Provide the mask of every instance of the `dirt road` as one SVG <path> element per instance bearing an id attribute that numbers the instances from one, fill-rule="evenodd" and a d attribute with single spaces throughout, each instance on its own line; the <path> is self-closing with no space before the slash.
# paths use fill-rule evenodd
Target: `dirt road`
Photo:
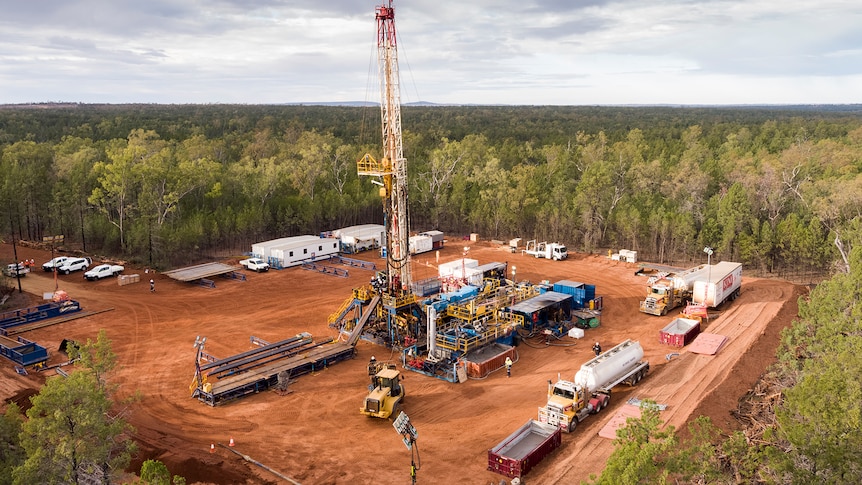
<path id="1" fill-rule="evenodd" d="M 248 281 L 217 279 L 215 288 L 204 288 L 128 267 L 125 274 L 140 273 L 142 283 L 119 287 L 115 279 L 85 282 L 80 273 L 59 277 L 59 286 L 88 311 L 113 310 L 24 334 L 49 349 L 52 364 L 63 361 L 64 355 L 56 351 L 62 339 L 87 340 L 104 327 L 121 364 L 113 379 L 125 396 L 138 391 L 142 397 L 129 416 L 141 447 L 133 467 L 148 459 L 158 459 L 191 483 L 285 483 L 279 477 L 219 447 L 210 454 L 210 445 L 235 440 L 237 451 L 298 482 L 307 484 L 410 483 L 410 454 L 389 421 L 366 418 L 358 412 L 367 386 L 366 362 L 373 355 L 379 360 L 395 359 L 387 349 L 360 340 L 355 358 L 294 380 L 286 396 L 267 391 L 212 408 L 190 397 L 189 387 L 194 374 L 195 336 L 207 336 L 206 352 L 221 358 L 252 349 L 251 335 L 272 342 L 309 331 L 317 341 L 336 336 L 325 321 L 357 287 L 368 282 L 372 272 L 353 268 L 345 279 L 294 268 L 260 274 L 248 273 Z M 416 482 L 483 484 L 498 483 L 502 477 L 486 470 L 488 449 L 533 417 L 546 398 L 547 380 L 572 375 L 592 354 L 590 347 L 598 340 L 606 349 L 627 338 L 641 341 L 653 370 L 636 388 L 616 388 L 610 408 L 584 423 L 526 477 L 530 483 L 574 483 L 600 471 L 613 449 L 611 441 L 597 436 L 598 431 L 628 397 L 650 398 L 668 406 L 662 415 L 668 423 L 678 427 L 703 413 L 728 430 L 736 426 L 729 413 L 773 357 L 779 331 L 793 319 L 801 289 L 786 282 L 744 278 L 741 297 L 723 309 L 704 331 L 729 336 L 728 345 L 714 357 L 683 352 L 668 362 L 665 355 L 678 350 L 658 343 L 658 332 L 672 317 L 652 317 L 636 311 L 647 279 L 634 275 L 637 265 L 577 253 L 561 263 L 511 253 L 488 243 L 454 241 L 439 253 L 439 263 L 461 258 L 464 245 L 470 246 L 469 257 L 482 263 L 507 262 L 516 268 L 518 280 L 574 280 L 596 285 L 596 294 L 605 298 L 601 327 L 588 330 L 584 340 L 567 339 L 554 346 L 530 341 L 520 345 L 510 379 L 501 370 L 484 379 L 455 384 L 406 371 L 404 409 L 418 431 L 419 468 Z M 18 376 L 6 360 L 0 367 L 0 398 L 22 400 L 36 391 L 50 372 Z M 30 304 L 37 303 L 43 293 L 55 290 L 51 274 L 37 271 L 21 280 Z M 414 279 L 436 276 L 437 253 L 428 253 L 414 259 Z M 19 258 L 34 258 L 39 265 L 51 257 L 47 252 L 18 247 Z M 11 260 L 11 246 L 0 246 L 0 260 Z M 148 278 L 156 278 L 156 293 L 149 292 Z M 382 263 L 371 253 L 359 257 Z"/>

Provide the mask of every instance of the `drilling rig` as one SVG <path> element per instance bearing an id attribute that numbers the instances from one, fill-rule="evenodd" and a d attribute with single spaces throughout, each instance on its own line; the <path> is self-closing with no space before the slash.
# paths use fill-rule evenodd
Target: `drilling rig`
<path id="1" fill-rule="evenodd" d="M 378 312 L 378 323 L 386 323 L 388 345 L 408 345 L 415 341 L 421 331 L 417 316 L 413 312 L 415 308 L 415 299 L 411 290 L 412 283 L 409 244 L 409 228 L 407 182 L 407 160 L 403 157 L 397 41 L 392 0 L 376 7 L 378 66 L 379 71 L 381 102 L 382 142 L 383 153 L 379 161 L 368 153 L 357 161 L 358 175 L 374 177 L 371 181 L 378 186 L 383 205 L 386 231 L 386 242 L 385 246 L 386 270 L 378 273 L 372 280 L 374 291 L 379 295 L 382 308 Z"/>

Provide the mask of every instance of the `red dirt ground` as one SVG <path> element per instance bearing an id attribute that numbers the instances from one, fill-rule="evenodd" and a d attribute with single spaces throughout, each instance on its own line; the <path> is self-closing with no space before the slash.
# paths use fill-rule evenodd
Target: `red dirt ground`
<path id="1" fill-rule="evenodd" d="M 129 415 L 140 449 L 132 466 L 135 471 L 145 459 L 158 459 L 190 483 L 239 484 L 286 483 L 281 478 L 219 446 L 234 438 L 235 450 L 301 484 L 410 483 L 410 454 L 388 420 L 370 419 L 358 413 L 367 387 L 366 363 L 373 354 L 379 360 L 395 359 L 387 349 L 360 340 L 355 358 L 293 380 L 287 396 L 265 391 L 213 408 L 190 397 L 189 385 L 194 377 L 195 336 L 207 336 L 206 352 L 221 358 L 251 349 L 250 335 L 272 342 L 309 331 L 317 342 L 336 335 L 326 321 L 355 288 L 368 282 L 371 272 L 353 268 L 345 279 L 294 268 L 249 276 L 247 281 L 216 279 L 216 288 L 204 288 L 156 275 L 156 293 L 151 294 L 142 268 L 127 268 L 125 274 L 140 273 L 143 283 L 119 287 L 115 279 L 87 283 L 79 273 L 59 277 L 59 286 L 88 311 L 112 310 L 23 334 L 49 349 L 52 364 L 63 362 L 66 355 L 56 351 L 64 338 L 85 341 L 105 329 L 120 363 L 113 380 L 125 396 L 139 391 L 142 398 Z M 729 343 L 715 356 L 697 355 L 659 344 L 658 333 L 673 316 L 655 317 L 637 312 L 647 279 L 633 275 L 638 265 L 609 260 L 603 256 L 572 254 L 567 261 L 553 262 L 515 254 L 486 242 L 451 241 L 439 254 L 439 263 L 461 258 L 464 245 L 470 246 L 469 257 L 483 263 L 508 261 L 517 268 L 517 280 L 574 280 L 596 285 L 596 294 L 605 298 L 601 327 L 588 330 L 584 340 L 566 339 L 563 346 L 527 342 L 517 347 L 518 357 L 509 380 L 502 371 L 457 385 L 405 370 L 406 397 L 403 408 L 417 429 L 420 460 L 417 482 L 481 484 L 498 483 L 504 478 L 487 470 L 487 451 L 536 414 L 546 397 L 548 379 L 571 376 L 592 354 L 590 347 L 598 340 L 606 349 L 627 338 L 640 340 L 653 370 L 636 388 L 617 387 L 608 410 L 588 419 L 573 434 L 564 434 L 562 446 L 525 476 L 526 483 L 575 483 L 601 471 L 614 445 L 596 434 L 629 397 L 649 398 L 668 406 L 662 414 L 667 423 L 682 429 L 691 418 L 705 414 L 726 431 L 740 426 L 729 414 L 773 359 L 779 333 L 796 315 L 796 301 L 804 289 L 784 281 L 744 278 L 741 297 L 723 308 L 704 330 L 729 337 Z M 0 398 L 24 403 L 54 371 L 17 376 L 10 360 L 0 362 Z M 39 303 L 42 294 L 56 288 L 51 274 L 37 271 L 21 280 L 26 294 L 15 297 L 21 307 Z M 414 280 L 436 275 L 437 253 L 428 253 L 414 259 Z M 34 258 L 38 266 L 50 258 L 50 252 L 18 247 L 18 258 Z M 12 261 L 12 246 L 0 245 L 0 261 Z M 381 263 L 374 253 L 359 256 Z M 681 354 L 669 361 L 664 357 L 673 351 Z"/>

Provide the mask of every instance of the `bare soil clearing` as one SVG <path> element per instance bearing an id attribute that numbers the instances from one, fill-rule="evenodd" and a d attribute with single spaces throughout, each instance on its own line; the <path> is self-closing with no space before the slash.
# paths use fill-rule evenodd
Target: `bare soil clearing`
<path id="1" fill-rule="evenodd" d="M 216 288 L 204 288 L 127 266 L 125 274 L 140 273 L 142 283 L 120 287 L 114 278 L 89 283 L 78 273 L 59 276 L 59 285 L 87 311 L 112 310 L 23 334 L 49 349 L 52 365 L 66 359 L 57 349 L 64 338 L 85 341 L 104 327 L 121 364 L 113 379 L 125 396 L 139 391 L 142 397 L 129 414 L 140 449 L 133 466 L 147 459 L 158 459 L 191 483 L 239 484 L 284 483 L 279 477 L 218 446 L 212 454 L 209 445 L 235 441 L 237 451 L 303 484 L 410 483 L 410 454 L 389 421 L 368 418 L 358 413 L 367 387 L 366 363 L 373 354 L 380 361 L 398 358 L 386 349 L 360 340 L 356 358 L 293 380 L 286 396 L 267 391 L 213 408 L 191 398 L 189 387 L 194 374 L 195 336 L 207 336 L 206 352 L 223 358 L 251 349 L 250 335 L 273 342 L 307 331 L 318 341 L 336 336 L 326 321 L 355 288 L 368 282 L 372 272 L 350 267 L 347 279 L 294 268 L 260 274 L 247 271 L 247 281 L 216 279 Z M 678 428 L 698 415 L 708 415 L 725 431 L 740 427 L 730 413 L 773 359 L 779 333 L 796 315 L 796 301 L 805 289 L 783 281 L 743 278 L 741 298 L 720 308 L 721 315 L 705 325 L 704 331 L 728 336 L 730 342 L 715 356 L 697 355 L 658 343 L 659 332 L 674 315 L 655 317 L 638 312 L 638 303 L 645 293 L 646 278 L 633 275 L 638 266 L 593 255 L 573 254 L 560 263 L 524 256 L 485 242 L 452 241 L 439 253 L 439 263 L 461 258 L 464 246 L 470 246 L 469 257 L 483 263 L 507 261 L 516 267 L 517 280 L 574 280 L 596 285 L 596 294 L 605 298 L 601 327 L 587 330 L 584 340 L 567 339 L 552 345 L 530 340 L 520 344 L 511 379 L 502 371 L 457 385 L 404 370 L 407 396 L 403 408 L 417 429 L 421 464 L 417 482 L 482 484 L 499 483 L 502 477 L 486 470 L 488 450 L 536 414 L 546 397 L 547 383 L 559 375 L 571 378 L 581 364 L 592 356 L 591 345 L 598 340 L 605 349 L 627 338 L 641 341 L 652 368 L 650 375 L 634 388 L 617 387 L 609 408 L 563 437 L 563 445 L 525 476 L 527 483 L 575 483 L 601 471 L 614 445 L 596 434 L 628 398 L 652 399 L 667 406 L 661 417 Z M 0 398 L 24 403 L 54 372 L 16 375 L 10 360 L 0 360 Z M 26 294 L 17 296 L 22 307 L 38 303 L 42 294 L 56 288 L 52 275 L 37 270 L 21 280 Z M 414 279 L 436 276 L 437 254 L 433 252 L 414 258 Z M 18 247 L 18 258 L 35 258 L 37 266 L 51 258 L 49 252 Z M 11 246 L 0 246 L 0 260 L 12 260 Z M 375 253 L 358 256 L 382 264 Z M 149 278 L 156 279 L 156 293 L 149 292 Z M 680 352 L 668 362 L 666 354 Z M 240 257 L 223 261 L 234 265 Z"/>

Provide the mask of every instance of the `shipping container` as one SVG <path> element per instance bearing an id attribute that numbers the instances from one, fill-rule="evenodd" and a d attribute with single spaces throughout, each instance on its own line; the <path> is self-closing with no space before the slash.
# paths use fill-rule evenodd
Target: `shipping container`
<path id="1" fill-rule="evenodd" d="M 553 291 L 566 294 L 572 295 L 573 299 L 573 308 L 587 308 L 591 300 L 595 299 L 595 285 L 589 285 L 584 283 L 567 280 L 561 280 L 553 284 Z"/>

